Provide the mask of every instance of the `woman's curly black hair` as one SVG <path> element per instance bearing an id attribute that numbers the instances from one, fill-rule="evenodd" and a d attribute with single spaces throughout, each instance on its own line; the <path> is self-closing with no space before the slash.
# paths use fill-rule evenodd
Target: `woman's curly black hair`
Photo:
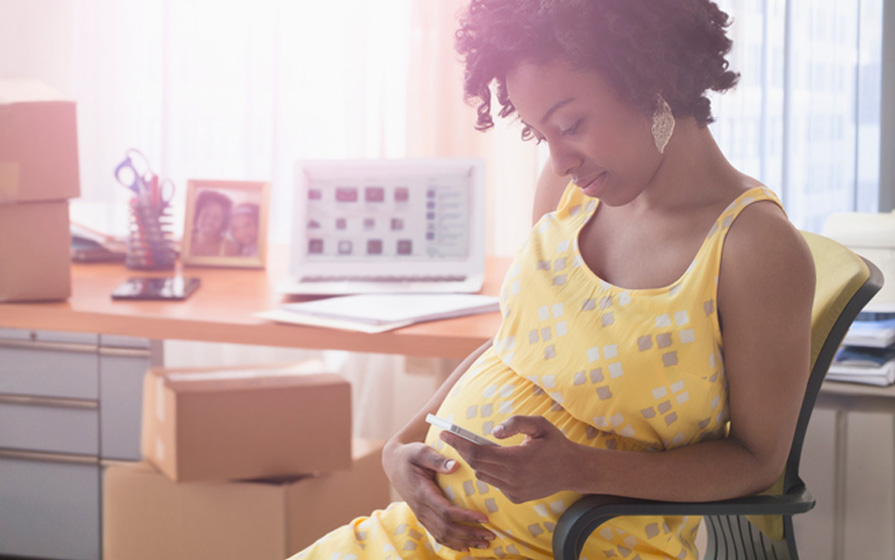
<path id="1" fill-rule="evenodd" d="M 733 43 L 726 35 L 730 17 L 710 0 L 472 0 L 460 18 L 460 27 L 456 33 L 456 48 L 465 61 L 465 96 L 468 102 L 478 104 L 476 129 L 485 130 L 494 126 L 491 111 L 491 83 L 496 81 L 496 97 L 501 106 L 498 114 L 504 118 L 515 111 L 506 89 L 506 74 L 522 60 L 544 62 L 564 58 L 577 68 L 594 70 L 600 73 L 622 98 L 631 102 L 648 116 L 656 109 L 656 93 L 661 93 L 676 117 L 693 116 L 701 127 L 713 122 L 707 90 L 726 91 L 736 84 L 739 74 L 729 70 L 726 57 Z"/>

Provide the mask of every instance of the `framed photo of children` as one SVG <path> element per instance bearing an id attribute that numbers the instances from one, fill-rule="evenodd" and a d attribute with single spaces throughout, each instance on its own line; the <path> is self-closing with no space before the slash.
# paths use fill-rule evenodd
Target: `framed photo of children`
<path id="1" fill-rule="evenodd" d="M 269 203 L 269 182 L 257 182 L 206 180 L 192 179 L 188 181 L 184 232 L 181 259 L 184 265 L 257 268 L 264 268 L 266 261 Z"/>

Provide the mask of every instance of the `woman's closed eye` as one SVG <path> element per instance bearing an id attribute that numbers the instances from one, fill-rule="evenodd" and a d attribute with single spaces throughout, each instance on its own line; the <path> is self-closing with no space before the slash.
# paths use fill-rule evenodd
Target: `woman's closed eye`
<path id="1" fill-rule="evenodd" d="M 530 125 L 524 125 L 522 132 L 522 139 L 526 141 L 534 139 L 538 145 L 547 140 L 542 134 L 538 132 Z M 559 130 L 561 136 L 565 137 L 574 135 L 579 132 L 584 122 L 584 117 L 576 121 L 572 126 Z"/>
<path id="2" fill-rule="evenodd" d="M 573 125 L 567 128 L 559 130 L 562 136 L 568 136 L 573 135 L 579 131 L 584 120 L 583 118 L 577 120 Z"/>

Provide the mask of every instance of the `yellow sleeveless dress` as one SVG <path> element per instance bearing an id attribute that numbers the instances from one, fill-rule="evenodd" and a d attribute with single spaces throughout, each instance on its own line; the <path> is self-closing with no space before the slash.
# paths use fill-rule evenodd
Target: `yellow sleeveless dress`
<path id="1" fill-rule="evenodd" d="M 456 383 L 437 414 L 490 439 L 492 427 L 515 414 L 545 416 L 574 442 L 609 449 L 657 452 L 724 436 L 728 416 L 727 384 L 722 359 L 721 337 L 715 303 L 723 242 L 730 225 L 742 209 L 757 200 L 779 202 L 771 191 L 761 186 L 743 193 L 719 216 L 688 270 L 674 283 L 664 288 L 627 290 L 602 281 L 583 262 L 577 246 L 578 233 L 599 204 L 570 185 L 555 212 L 545 215 L 535 226 L 507 273 L 501 292 L 502 323 L 491 346 Z M 388 560 L 465 560 L 471 558 L 523 558 L 545 560 L 552 558 L 551 539 L 558 516 L 580 496 L 570 491 L 515 505 L 500 492 L 477 479 L 458 453 L 438 439 L 438 429 L 431 429 L 426 442 L 461 464 L 451 475 L 439 475 L 438 483 L 453 504 L 487 513 L 487 527 L 498 535 L 489 548 L 460 552 L 440 545 L 431 538 L 406 504 L 396 503 L 328 534 L 312 546 L 294 556 L 294 560 L 356 560 L 366 558 Z M 694 543 L 699 517 L 628 517 L 606 524 L 588 540 L 581 556 L 587 559 L 697 559 Z M 522 435 L 500 443 L 519 443 Z"/>

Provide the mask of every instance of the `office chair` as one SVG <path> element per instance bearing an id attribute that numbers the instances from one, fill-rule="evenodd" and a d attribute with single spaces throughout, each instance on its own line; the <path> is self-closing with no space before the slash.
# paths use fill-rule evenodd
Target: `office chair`
<path id="1" fill-rule="evenodd" d="M 759 495 L 713 502 L 660 502 L 605 495 L 587 495 L 574 504 L 561 516 L 553 534 L 553 553 L 556 560 L 577 560 L 587 538 L 603 523 L 617 516 L 669 516 L 696 515 L 704 517 L 708 538 L 704 559 L 763 559 L 798 560 L 791 516 L 809 511 L 816 503 L 799 476 L 799 464 L 804 437 L 820 386 L 848 329 L 860 311 L 883 284 L 882 274 L 876 266 L 836 242 L 819 235 L 803 232 L 814 259 L 817 277 L 811 324 L 811 372 L 784 472 L 771 491 Z"/>

